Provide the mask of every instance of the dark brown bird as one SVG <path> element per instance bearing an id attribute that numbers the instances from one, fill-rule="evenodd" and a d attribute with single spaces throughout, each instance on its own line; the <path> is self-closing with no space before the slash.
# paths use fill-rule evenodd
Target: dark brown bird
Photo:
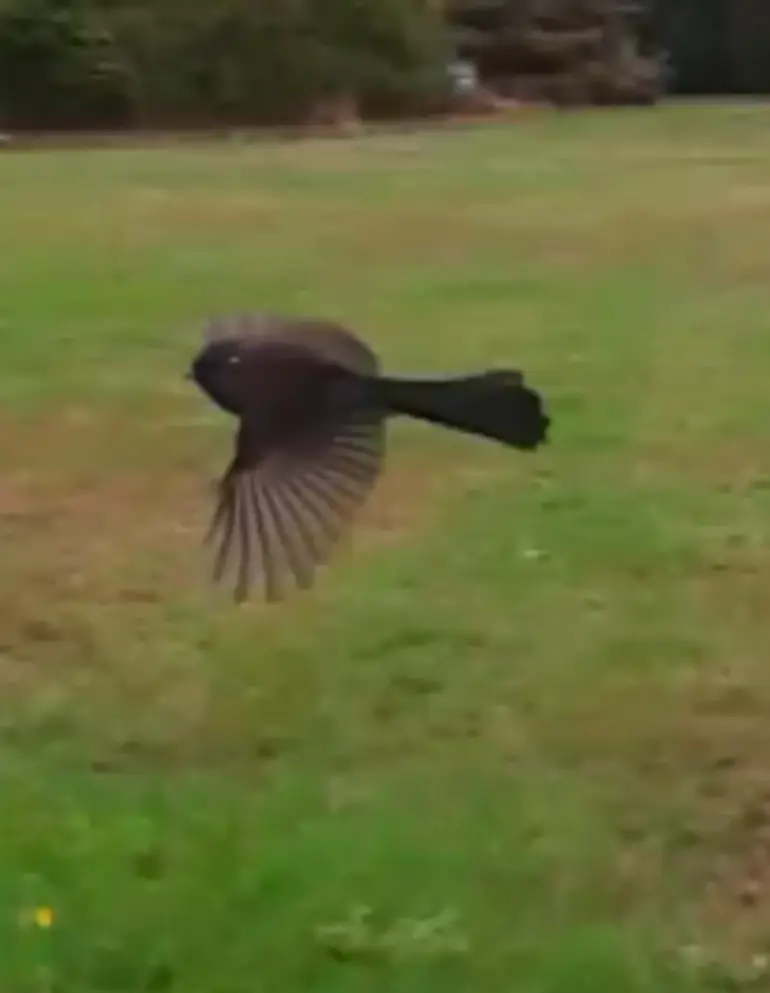
<path id="1" fill-rule="evenodd" d="M 489 371 L 470 376 L 429 379 L 388 378 L 378 374 L 378 361 L 369 347 L 343 327 L 323 320 L 264 314 L 215 318 L 206 328 L 204 344 L 193 361 L 188 375 L 213 402 L 239 419 L 235 453 L 220 482 L 218 500 L 207 538 L 216 548 L 214 575 L 218 582 L 233 569 L 236 600 L 243 600 L 256 582 L 262 583 L 267 600 L 279 599 L 290 582 L 304 589 L 311 585 L 316 567 L 326 561 L 334 543 L 371 491 L 380 471 L 385 449 L 385 421 L 390 416 L 404 415 L 485 437 L 522 449 L 535 449 L 546 441 L 550 422 L 538 393 L 527 387 L 519 370 Z"/>

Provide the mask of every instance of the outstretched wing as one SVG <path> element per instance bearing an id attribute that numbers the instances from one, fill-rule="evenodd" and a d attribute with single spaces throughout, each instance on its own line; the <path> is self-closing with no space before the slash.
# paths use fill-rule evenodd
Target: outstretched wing
<path id="1" fill-rule="evenodd" d="M 384 432 L 381 417 L 363 411 L 342 421 L 309 423 L 290 443 L 266 451 L 262 429 L 243 421 L 238 432 L 235 456 L 220 482 L 218 501 L 207 540 L 215 545 L 214 579 L 218 582 L 232 575 L 236 600 L 244 600 L 253 586 L 262 586 L 269 602 L 280 599 L 289 584 L 308 589 L 318 566 L 328 559 L 331 549 L 375 485 L 381 466 L 384 448 Z"/>

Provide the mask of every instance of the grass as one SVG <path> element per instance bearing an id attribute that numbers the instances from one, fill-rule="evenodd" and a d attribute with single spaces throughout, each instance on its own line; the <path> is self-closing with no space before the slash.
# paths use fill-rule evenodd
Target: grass
<path id="1" fill-rule="evenodd" d="M 766 664 L 770 602 L 770 185 L 770 110 L 736 105 L 528 118 L 501 128 L 327 142 L 5 154 L 0 159 L 0 748 L 0 993 L 392 991 L 404 993 L 697 993 L 765 987 L 770 934 L 770 681 Z M 229 456 L 231 427 L 180 378 L 209 313 L 258 307 L 323 314 L 345 320 L 375 345 L 388 369 L 441 371 L 517 363 L 548 396 L 556 427 L 549 451 L 525 457 L 424 426 L 402 424 L 392 433 L 387 472 L 374 498 L 314 592 L 276 608 L 234 607 L 210 591 L 200 542 L 211 508 L 211 484 Z M 51 928 L 30 920 L 37 907 L 53 908 Z"/>

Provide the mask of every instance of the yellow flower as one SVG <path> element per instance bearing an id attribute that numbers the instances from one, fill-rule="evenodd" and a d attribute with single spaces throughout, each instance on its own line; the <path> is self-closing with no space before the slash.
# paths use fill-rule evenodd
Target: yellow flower
<path id="1" fill-rule="evenodd" d="M 48 929 L 54 924 L 55 916 L 53 909 L 49 906 L 38 906 L 34 912 L 34 921 L 37 926 L 42 929 Z"/>

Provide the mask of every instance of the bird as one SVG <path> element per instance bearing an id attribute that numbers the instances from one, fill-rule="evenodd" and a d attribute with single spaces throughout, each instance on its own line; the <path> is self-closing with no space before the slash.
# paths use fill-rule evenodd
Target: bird
<path id="1" fill-rule="evenodd" d="M 401 415 L 532 452 L 549 441 L 550 418 L 540 393 L 528 386 L 520 369 L 492 369 L 469 375 L 406 378 L 383 376 L 375 351 L 348 328 L 332 320 L 264 312 L 223 315 L 209 319 L 204 328 L 203 340 L 185 375 L 216 406 L 237 419 L 234 454 L 217 484 L 217 502 L 203 542 L 214 550 L 213 581 L 219 585 L 229 576 L 235 601 L 243 603 L 257 586 L 268 603 L 285 599 L 290 590 L 307 590 L 313 585 L 318 568 L 327 564 L 336 543 L 368 498 L 382 470 L 386 447 L 386 422 Z"/>

